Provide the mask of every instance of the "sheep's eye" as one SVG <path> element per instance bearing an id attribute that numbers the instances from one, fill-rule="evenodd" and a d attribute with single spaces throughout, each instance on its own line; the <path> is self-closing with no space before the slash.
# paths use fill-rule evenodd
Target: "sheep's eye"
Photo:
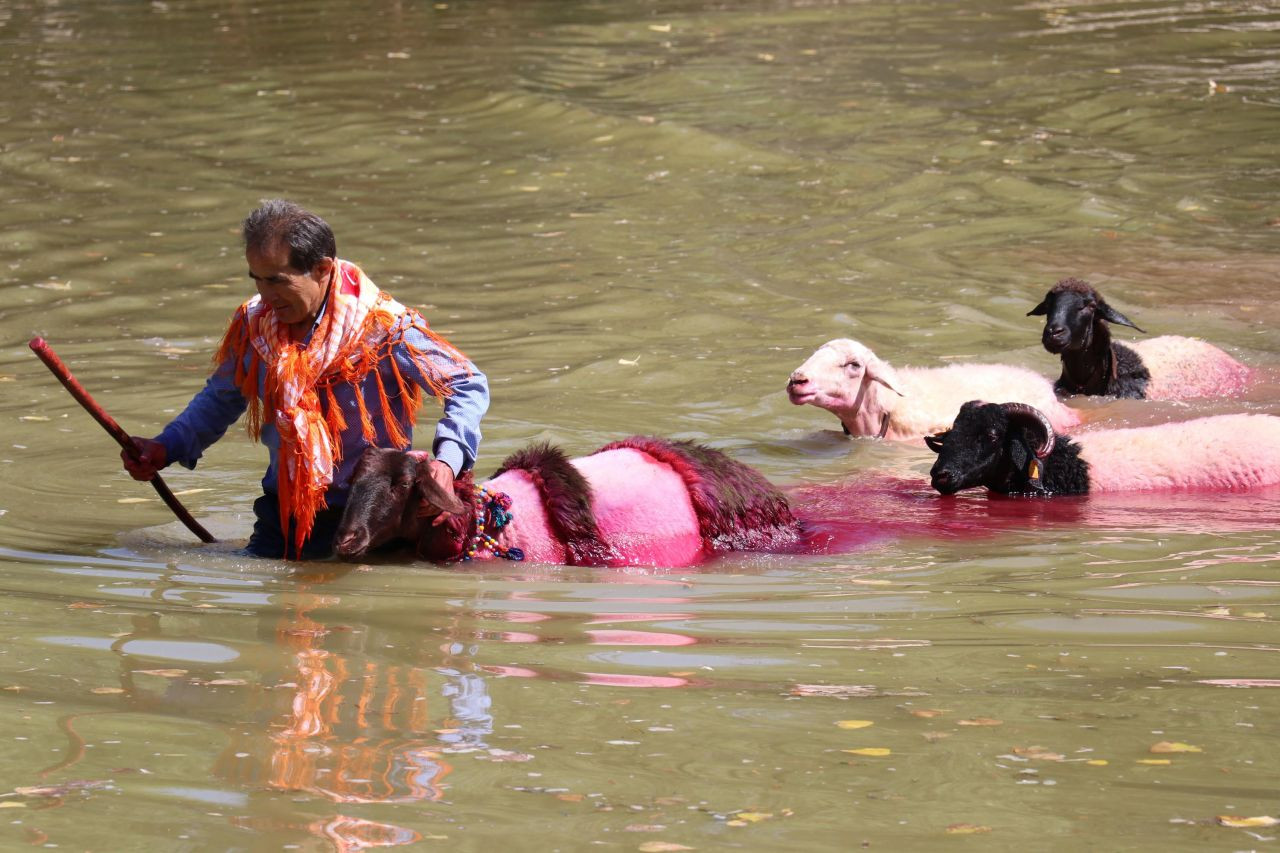
<path id="1" fill-rule="evenodd" d="M 1000 437 L 999 431 L 993 429 L 987 431 L 985 434 L 985 438 L 988 443 L 995 443 L 999 441 Z"/>
<path id="2" fill-rule="evenodd" d="M 861 364 L 855 360 L 851 360 L 845 363 L 845 368 L 856 370 L 861 368 Z"/>

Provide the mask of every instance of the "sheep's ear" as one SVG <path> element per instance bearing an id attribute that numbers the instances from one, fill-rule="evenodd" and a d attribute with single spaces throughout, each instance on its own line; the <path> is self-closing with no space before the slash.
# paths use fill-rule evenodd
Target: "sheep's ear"
<path id="1" fill-rule="evenodd" d="M 428 464 L 423 464 L 419 469 L 416 480 L 417 490 L 424 504 L 428 505 L 438 511 L 461 515 L 465 511 L 466 507 L 456 495 L 443 489 L 430 475 Z M 420 511 L 419 515 L 429 515 L 436 514 L 429 511 Z"/>
<path id="2" fill-rule="evenodd" d="M 1028 312 L 1026 316 L 1036 316 L 1047 315 L 1048 311 L 1049 296 L 1048 295 L 1036 306 Z"/>
<path id="3" fill-rule="evenodd" d="M 1007 450 L 1013 468 L 1018 471 L 1024 470 L 1032 457 L 1032 454 L 1026 442 L 1019 436 L 1015 436 L 1009 443 Z"/>
<path id="4" fill-rule="evenodd" d="M 935 453 L 941 453 L 946 439 L 949 434 L 950 430 L 934 434 L 924 436 L 924 441 L 929 448 Z"/>
<path id="5" fill-rule="evenodd" d="M 877 382 L 900 396 L 905 397 L 905 393 L 895 386 L 889 377 L 892 372 L 888 365 L 878 358 L 869 359 L 864 369 L 866 379 Z"/>
<path id="6" fill-rule="evenodd" d="M 1099 305 L 1097 316 L 1102 319 L 1110 323 L 1130 327 L 1144 333 L 1146 332 L 1140 328 L 1131 320 L 1105 303 Z"/>

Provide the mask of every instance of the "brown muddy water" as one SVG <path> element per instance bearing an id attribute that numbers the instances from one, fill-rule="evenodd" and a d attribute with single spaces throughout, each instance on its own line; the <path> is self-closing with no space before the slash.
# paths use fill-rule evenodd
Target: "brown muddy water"
<path id="1" fill-rule="evenodd" d="M 898 365 L 1002 360 L 1057 375 L 1028 311 L 1058 277 L 1087 277 L 1150 333 L 1201 335 L 1259 369 L 1260 380 L 1243 400 L 1087 404 L 1098 424 L 1150 423 L 1221 411 L 1280 412 L 1279 259 L 1280 9 L 1261 2 L 639 2 L 92 2 L 0 1 L 0 329 L 0 562 L 1 849 L 354 851 L 371 848 L 486 850 L 1237 850 L 1274 848 L 1280 827 L 1222 825 L 1218 816 L 1279 817 L 1280 492 L 1037 502 L 932 495 L 924 445 L 845 439 L 831 415 L 786 401 L 786 375 L 827 338 L 855 336 Z M 223 542 L 203 547 L 119 467 L 116 448 L 28 352 L 27 339 L 42 334 L 126 429 L 154 435 L 201 384 L 229 313 L 249 292 L 236 226 L 261 197 L 297 199 L 335 225 L 340 251 L 468 352 L 493 381 L 480 472 L 535 438 L 580 453 L 634 432 L 698 439 L 749 463 L 819 505 L 830 547 L 810 555 L 729 557 L 695 570 L 614 572 L 541 566 L 293 565 L 239 557 L 266 454 L 237 430 L 169 484 Z"/>

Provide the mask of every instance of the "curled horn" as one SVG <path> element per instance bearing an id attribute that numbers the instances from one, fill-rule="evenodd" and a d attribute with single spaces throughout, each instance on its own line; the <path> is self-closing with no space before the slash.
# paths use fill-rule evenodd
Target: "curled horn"
<path id="1" fill-rule="evenodd" d="M 1051 423 L 1043 412 L 1030 405 L 1023 403 L 1004 403 L 1001 408 L 1011 420 L 1019 421 L 1033 428 L 1039 434 L 1039 445 L 1032 450 L 1037 459 L 1045 459 L 1052 451 L 1055 444 L 1055 434 Z"/>

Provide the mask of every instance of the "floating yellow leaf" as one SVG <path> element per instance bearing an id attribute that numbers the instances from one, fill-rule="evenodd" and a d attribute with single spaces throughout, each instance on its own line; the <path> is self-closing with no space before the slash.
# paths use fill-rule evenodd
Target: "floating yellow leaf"
<path id="1" fill-rule="evenodd" d="M 734 815 L 734 818 L 740 820 L 752 823 L 760 822 L 774 817 L 772 813 L 741 812 Z"/>
<path id="2" fill-rule="evenodd" d="M 578 793 L 559 793 L 556 798 L 566 802 L 581 802 L 585 797 L 585 795 Z"/>
<path id="3" fill-rule="evenodd" d="M 1265 828 L 1280 825 L 1280 820 L 1272 816 L 1254 816 L 1250 817 L 1231 815 L 1220 815 L 1215 817 L 1219 825 L 1236 828 Z"/>
<path id="4" fill-rule="evenodd" d="M 114 687 L 97 687 L 91 689 L 91 692 L 95 694 L 121 694 L 125 692 L 124 688 Z"/>
<path id="5" fill-rule="evenodd" d="M 18 420 L 28 422 L 46 422 L 50 421 L 50 418 L 46 416 L 32 415 L 25 415 L 23 416 L 19 416 Z"/>
<path id="6" fill-rule="evenodd" d="M 891 754 L 890 748 L 870 747 L 865 748 L 851 749 L 842 750 L 843 752 L 855 755 L 870 757 L 878 757 L 887 756 Z"/>
<path id="7" fill-rule="evenodd" d="M 839 728 L 846 729 L 862 729 L 874 725 L 873 721 L 863 720 L 840 720 L 835 723 Z"/>
<path id="8" fill-rule="evenodd" d="M 986 717 L 979 717 L 970 719 L 960 720 L 956 723 L 961 726 L 1000 726 L 1004 724 L 1002 720 Z"/>
<path id="9" fill-rule="evenodd" d="M 675 853 L 675 851 L 681 851 L 694 850 L 695 848 L 675 843 L 658 841 L 642 843 L 637 849 L 643 853 Z"/>
<path id="10" fill-rule="evenodd" d="M 117 502 L 121 504 L 133 504 L 138 503 L 149 502 L 153 499 L 140 497 L 127 497 L 118 499 Z"/>
<path id="11" fill-rule="evenodd" d="M 944 713 L 942 710 L 934 709 L 914 709 L 909 712 L 916 717 L 926 719 L 936 718 Z"/>
<path id="12" fill-rule="evenodd" d="M 174 678 L 181 677 L 187 674 L 187 669 L 158 669 L 134 670 L 136 674 L 150 675 L 169 678 Z"/>
<path id="13" fill-rule="evenodd" d="M 1161 741 L 1154 744 L 1150 747 L 1150 752 L 1156 754 L 1181 753 L 1198 753 L 1203 751 L 1200 747 L 1180 742 Z"/>
<path id="14" fill-rule="evenodd" d="M 949 834 L 977 834 L 991 832 L 991 827 L 983 825 L 976 825 L 965 823 L 959 823 L 947 826 L 945 831 Z"/>
<path id="15" fill-rule="evenodd" d="M 1172 761 L 1169 759 L 1140 759 L 1135 763 L 1146 765 L 1155 765 L 1160 766 L 1167 765 L 1171 765 Z"/>
<path id="16" fill-rule="evenodd" d="M 672 25 L 668 24 L 649 24 L 648 29 L 655 32 L 668 33 L 672 31 Z"/>
<path id="17" fill-rule="evenodd" d="M 1109 762 L 1105 759 L 1093 759 L 1085 762 L 1088 766 L 1107 766 Z"/>

